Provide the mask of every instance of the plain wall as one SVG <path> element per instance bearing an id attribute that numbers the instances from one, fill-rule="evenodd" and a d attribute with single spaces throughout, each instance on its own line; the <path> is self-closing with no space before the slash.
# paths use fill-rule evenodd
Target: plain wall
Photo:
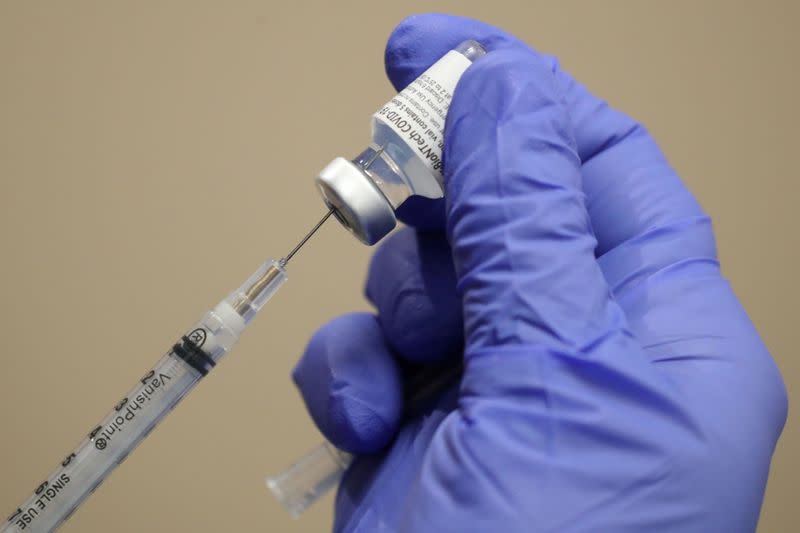
<path id="1" fill-rule="evenodd" d="M 319 3 L 251 1 L 41 2 L 0 1 L 0 283 L 3 348 L 0 354 L 0 508 L 10 512 L 203 311 L 227 293 L 266 257 L 282 255 L 324 212 L 311 178 L 335 155 L 355 156 L 368 140 L 369 115 L 394 93 L 383 75 L 383 48 L 389 32 L 406 14 L 433 9 L 473 16 L 504 27 L 541 50 L 558 55 L 564 66 L 596 93 L 644 122 L 714 220 L 724 270 L 781 368 L 791 397 L 800 386 L 800 364 L 795 356 L 798 247 L 795 205 L 799 190 L 794 160 L 798 138 L 797 2 L 474 2 Z M 314 329 L 341 312 L 370 309 L 360 293 L 370 251 L 330 222 L 291 264 L 290 280 L 232 353 L 98 490 L 62 529 L 66 532 L 216 531 L 323 531 L 331 527 L 332 499 L 328 497 L 299 521 L 292 521 L 264 489 L 262 476 L 279 470 L 320 439 L 290 381 L 289 372 Z M 790 418 L 775 456 L 761 523 L 763 532 L 793 531 L 800 519 L 797 499 L 800 427 Z"/>

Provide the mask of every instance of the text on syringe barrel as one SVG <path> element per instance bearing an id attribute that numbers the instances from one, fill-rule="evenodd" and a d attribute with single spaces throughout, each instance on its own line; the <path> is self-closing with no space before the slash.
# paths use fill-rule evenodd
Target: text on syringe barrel
<path id="1" fill-rule="evenodd" d="M 56 471 L 36 488 L 31 496 L 9 516 L 4 524 L 0 524 L 0 533 L 19 532 L 49 532 L 65 521 L 84 499 L 93 492 L 117 465 L 121 463 L 161 420 L 234 345 L 249 322 L 286 280 L 285 262 L 269 260 L 263 264 L 237 289 L 204 316 L 137 384 L 87 436 L 76 449 L 65 457 Z"/>
<path id="2" fill-rule="evenodd" d="M 171 351 L 156 364 L 125 397 L 118 402 L 110 414 L 97 426 L 93 428 L 77 448 L 66 456 L 57 470 L 36 488 L 33 494 L 24 504 L 14 511 L 0 530 L 4 533 L 19 531 L 51 531 L 68 518 L 73 511 L 136 446 L 199 380 L 202 375 Z"/>

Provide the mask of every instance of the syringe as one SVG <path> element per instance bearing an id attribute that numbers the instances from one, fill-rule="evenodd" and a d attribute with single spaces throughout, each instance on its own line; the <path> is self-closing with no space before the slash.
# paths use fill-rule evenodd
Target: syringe
<path id="1" fill-rule="evenodd" d="M 51 532 L 64 522 L 75 510 L 175 406 L 216 364 L 234 345 L 249 322 L 287 279 L 286 264 L 331 215 L 330 210 L 317 224 L 283 259 L 267 261 L 237 289 L 210 311 L 184 335 L 161 360 L 139 380 L 134 388 L 117 403 L 109 414 L 93 428 L 75 450 L 65 456 L 56 471 L 37 487 L 32 495 L 8 517 L 0 532 Z"/>

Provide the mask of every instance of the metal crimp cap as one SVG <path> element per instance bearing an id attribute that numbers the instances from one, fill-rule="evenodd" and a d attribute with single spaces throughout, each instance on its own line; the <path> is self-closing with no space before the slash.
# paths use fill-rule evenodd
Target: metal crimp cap
<path id="1" fill-rule="evenodd" d="M 342 157 L 337 157 L 326 166 L 318 175 L 316 182 L 326 204 L 334 210 L 334 216 L 360 240 L 367 245 L 375 244 L 393 229 L 396 225 L 395 213 L 385 196 L 359 166 Z"/>

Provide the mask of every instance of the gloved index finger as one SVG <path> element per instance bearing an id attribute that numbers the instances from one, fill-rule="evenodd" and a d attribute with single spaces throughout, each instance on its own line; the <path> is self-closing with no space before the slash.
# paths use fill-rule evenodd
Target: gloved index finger
<path id="1" fill-rule="evenodd" d="M 587 206 L 598 241 L 597 254 L 601 254 L 653 228 L 669 225 L 686 218 L 703 217 L 704 213 L 691 194 L 668 164 L 656 144 L 641 125 L 624 114 L 613 109 L 604 101 L 594 96 L 559 67 L 556 59 L 536 54 L 549 64 L 562 91 L 572 121 L 578 154 L 583 164 L 583 185 L 587 198 Z M 398 90 L 408 84 L 441 56 L 464 40 L 476 39 L 490 51 L 510 48 L 531 51 L 522 41 L 492 26 L 467 18 L 436 14 L 410 16 L 396 28 L 388 41 L 385 56 L 388 77 Z"/>

